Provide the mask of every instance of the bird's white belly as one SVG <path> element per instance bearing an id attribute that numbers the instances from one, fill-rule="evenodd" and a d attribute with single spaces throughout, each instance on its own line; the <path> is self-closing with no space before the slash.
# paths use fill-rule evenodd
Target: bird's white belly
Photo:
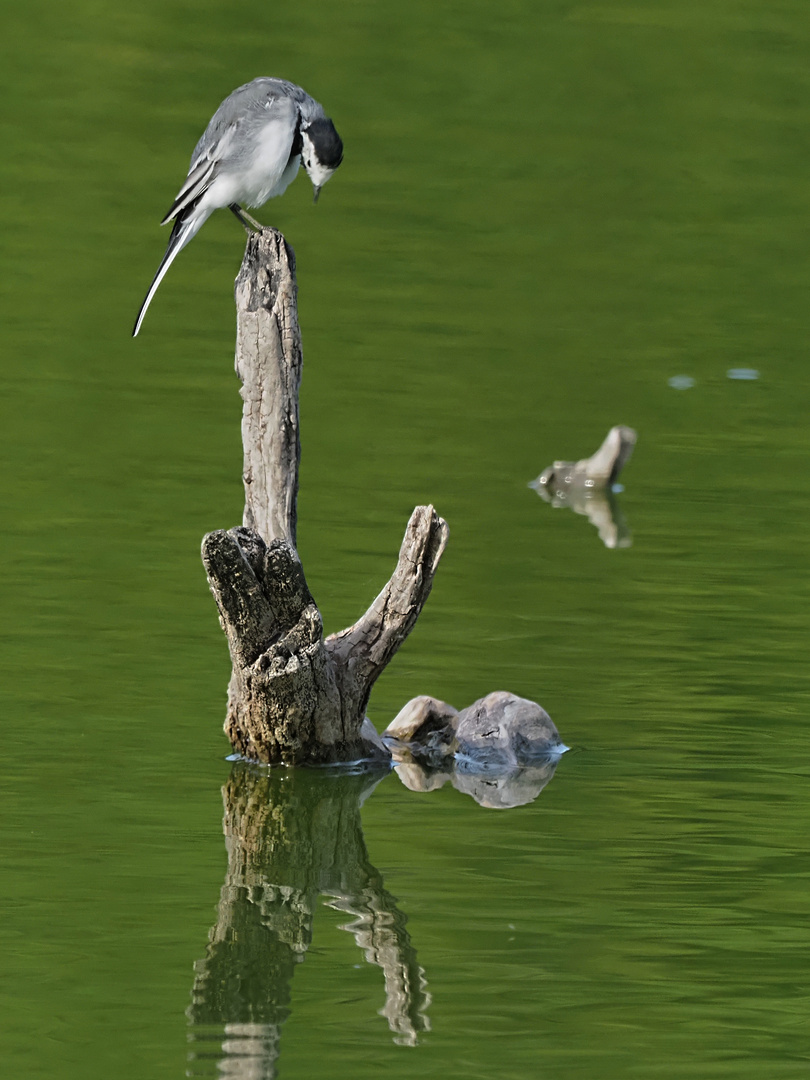
<path id="1" fill-rule="evenodd" d="M 252 152 L 244 157 L 235 171 L 239 173 L 239 190 L 233 201 L 243 202 L 254 207 L 260 206 L 270 198 L 281 195 L 298 171 L 298 159 L 291 169 L 289 159 L 292 137 L 291 126 L 285 122 L 266 123 L 256 134 Z"/>
<path id="2" fill-rule="evenodd" d="M 223 171 L 218 174 L 197 204 L 196 212 L 207 211 L 206 217 L 215 209 L 226 207 L 234 203 L 252 207 L 259 207 L 269 199 L 282 194 L 296 176 L 300 165 L 300 156 L 295 156 L 279 174 L 277 170 L 270 174 L 255 166 L 242 171 Z"/>
<path id="3" fill-rule="evenodd" d="M 255 194 L 247 194 L 243 197 L 250 207 L 258 207 L 264 204 L 269 198 L 280 196 L 295 178 L 298 172 L 301 160 L 298 154 L 292 160 L 288 159 L 284 168 L 274 181 L 271 187 L 263 186 L 257 190 Z"/>

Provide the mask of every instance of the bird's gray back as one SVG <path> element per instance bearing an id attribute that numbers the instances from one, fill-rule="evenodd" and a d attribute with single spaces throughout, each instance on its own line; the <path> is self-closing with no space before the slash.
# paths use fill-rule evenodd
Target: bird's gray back
<path id="1" fill-rule="evenodd" d="M 322 106 L 297 85 L 282 79 L 267 77 L 260 77 L 236 89 L 221 103 L 196 146 L 191 158 L 190 171 L 201 158 L 210 154 L 232 128 L 239 126 L 241 134 L 249 136 L 252 130 L 260 128 L 267 124 L 268 119 L 293 121 L 297 112 L 305 122 L 325 116 Z M 239 139 L 235 145 L 246 145 L 246 139 Z"/>

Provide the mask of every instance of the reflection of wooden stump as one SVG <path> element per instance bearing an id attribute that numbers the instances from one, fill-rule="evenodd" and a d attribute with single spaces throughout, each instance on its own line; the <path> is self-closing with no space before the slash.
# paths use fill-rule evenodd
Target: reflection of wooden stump
<path id="1" fill-rule="evenodd" d="M 427 598 L 447 537 L 447 525 L 430 506 L 416 508 L 409 521 L 394 574 L 372 605 L 355 625 L 324 640 L 320 613 L 308 589 L 296 550 L 296 506 L 300 452 L 298 395 L 302 365 L 293 253 L 277 230 L 269 229 L 250 237 L 236 287 L 238 321 L 236 368 L 242 380 L 245 507 L 243 527 L 209 533 L 203 541 L 203 560 L 229 643 L 233 667 L 225 729 L 236 752 L 248 759 L 272 763 L 322 763 L 388 756 L 364 714 L 373 684 L 411 630 Z"/>
<path id="2" fill-rule="evenodd" d="M 313 918 L 320 894 L 327 896 L 329 905 L 354 916 L 349 928 L 368 961 L 383 968 L 386 990 L 385 1016 L 398 1041 L 413 1043 L 428 1024 L 424 1012 L 429 1001 L 424 975 L 405 929 L 406 920 L 385 888 L 380 874 L 369 862 L 360 819 L 360 805 L 386 771 L 343 776 L 317 770 L 258 770 L 237 762 L 223 790 L 225 836 L 229 864 L 205 958 L 197 962 L 189 1017 L 195 1057 L 211 1051 L 201 1046 L 214 1039 L 222 1045 L 223 1071 L 230 1075 L 273 1077 L 282 1023 L 290 1013 L 290 982 L 312 939 Z M 239 1071 L 238 1059 L 253 1065 L 255 1072 Z"/>

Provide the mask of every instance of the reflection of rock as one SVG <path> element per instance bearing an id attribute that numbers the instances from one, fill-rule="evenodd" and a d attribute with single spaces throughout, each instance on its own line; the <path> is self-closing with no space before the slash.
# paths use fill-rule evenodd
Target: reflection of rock
<path id="1" fill-rule="evenodd" d="M 471 796 L 482 806 L 490 808 L 509 808 L 532 802 L 553 777 L 559 760 L 564 750 L 560 749 L 552 756 L 547 757 L 543 762 L 530 767 L 520 768 L 505 774 L 495 773 L 493 769 L 484 773 L 478 772 L 466 771 L 463 762 L 457 770 L 453 778 L 453 784 L 458 790 Z"/>
<path id="2" fill-rule="evenodd" d="M 434 698 L 423 696 L 408 702 L 382 735 L 392 752 L 400 779 L 412 790 L 431 792 L 450 780 L 457 789 L 470 795 L 483 806 L 506 808 L 531 801 L 550 780 L 560 757 L 567 749 L 550 717 L 538 704 L 500 690 L 492 693 L 460 712 Z"/>
<path id="3" fill-rule="evenodd" d="M 624 426 L 615 426 L 610 431 L 598 451 L 589 458 L 574 462 L 557 461 L 545 470 L 530 484 L 544 500 L 556 508 L 568 506 L 577 513 L 586 516 L 596 528 L 605 546 L 615 548 L 631 546 L 632 540 L 628 526 L 615 498 L 612 487 L 632 454 L 637 438 L 634 429 Z"/>
<path id="4" fill-rule="evenodd" d="M 437 790 L 452 778 L 453 771 L 442 771 L 439 767 L 433 769 L 414 760 L 409 760 L 407 750 L 403 748 L 395 748 L 394 760 L 400 762 L 395 766 L 395 770 L 403 784 L 412 791 L 421 792 L 429 792 Z"/>
<path id="5" fill-rule="evenodd" d="M 247 1080 L 268 1080 L 274 1076 L 282 1025 L 290 1011 L 290 982 L 311 941 L 313 920 L 319 896 L 326 895 L 329 905 L 354 917 L 348 926 L 368 961 L 383 968 L 387 1002 L 382 1012 L 399 1042 L 413 1044 L 428 1025 L 424 1012 L 429 1002 L 424 975 L 405 929 L 405 919 L 367 856 L 360 820 L 359 806 L 387 770 L 357 775 L 309 770 L 256 769 L 238 762 L 223 790 L 228 869 L 205 958 L 196 963 L 190 1016 L 192 1049 L 190 1075 L 209 1075 L 205 1068 L 213 1056 L 222 1073 Z"/>
<path id="6" fill-rule="evenodd" d="M 469 771 L 463 762 L 453 763 L 447 771 L 435 770 L 414 761 L 395 765 L 395 770 L 403 784 L 411 790 L 419 792 L 435 791 L 449 781 L 459 791 L 470 796 L 483 807 L 501 809 L 516 807 L 533 801 L 552 778 L 561 755 L 561 751 L 535 767 L 520 768 L 507 772 L 500 772 L 496 770 Z"/>

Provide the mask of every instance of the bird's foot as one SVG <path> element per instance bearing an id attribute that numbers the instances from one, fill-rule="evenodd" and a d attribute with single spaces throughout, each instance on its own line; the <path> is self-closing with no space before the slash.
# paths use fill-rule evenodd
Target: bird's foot
<path id="1" fill-rule="evenodd" d="M 229 208 L 243 225 L 249 235 L 254 231 L 261 233 L 264 227 L 236 203 L 231 203 Z"/>

